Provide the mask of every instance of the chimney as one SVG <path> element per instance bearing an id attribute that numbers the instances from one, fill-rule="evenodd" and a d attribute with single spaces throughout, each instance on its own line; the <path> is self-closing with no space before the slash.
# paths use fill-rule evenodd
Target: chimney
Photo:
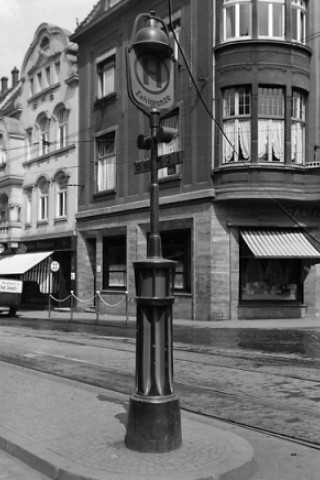
<path id="1" fill-rule="evenodd" d="M 14 68 L 11 73 L 12 75 L 12 85 L 13 89 L 18 83 L 19 79 L 19 71 L 16 66 L 15 68 L 14 66 Z"/>
<path id="2" fill-rule="evenodd" d="M 1 94 L 4 94 L 8 89 L 8 77 L 2 77 L 1 80 Z"/>

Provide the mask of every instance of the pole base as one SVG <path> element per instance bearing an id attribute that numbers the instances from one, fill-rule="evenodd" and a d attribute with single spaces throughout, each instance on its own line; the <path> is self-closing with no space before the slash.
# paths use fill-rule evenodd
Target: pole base
<path id="1" fill-rule="evenodd" d="M 182 443 L 180 407 L 178 397 L 174 395 L 159 397 L 145 397 L 138 394 L 133 394 L 130 398 L 127 424 L 127 428 L 125 440 L 126 447 L 132 450 L 148 453 L 162 453 L 174 450 L 180 447 Z"/>

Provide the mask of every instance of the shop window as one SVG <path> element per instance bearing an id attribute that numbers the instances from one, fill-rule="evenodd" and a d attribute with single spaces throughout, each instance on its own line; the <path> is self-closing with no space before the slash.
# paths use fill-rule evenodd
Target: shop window
<path id="1" fill-rule="evenodd" d="M 293 163 L 300 164 L 305 164 L 305 115 L 306 97 L 302 92 L 298 91 L 293 91 L 292 99 L 291 118 L 291 159 Z"/>
<path id="2" fill-rule="evenodd" d="M 115 54 L 111 54 L 113 55 L 108 55 L 101 60 L 97 64 L 97 79 L 98 85 L 97 98 L 100 99 L 109 95 L 113 94 L 115 91 L 115 71 L 116 59 Z"/>
<path id="3" fill-rule="evenodd" d="M 103 238 L 103 289 L 112 288 L 118 288 L 125 289 L 127 282 L 127 266 L 126 243 L 126 237 Z"/>
<path id="4" fill-rule="evenodd" d="M 258 0 L 258 33 L 259 37 L 278 38 L 284 38 L 285 28 L 285 0 Z"/>
<path id="5" fill-rule="evenodd" d="M 245 161 L 250 160 L 251 144 L 251 100 L 250 89 L 247 87 L 240 87 L 236 88 L 229 88 L 224 91 L 223 106 L 223 127 L 225 135 L 223 142 L 223 162 L 226 163 L 234 161 Z"/>
<path id="6" fill-rule="evenodd" d="M 98 193 L 103 191 L 114 190 L 116 186 L 116 162 L 115 139 L 115 131 L 100 136 L 96 138 L 96 152 L 97 156 L 96 163 L 96 190 Z"/>
<path id="7" fill-rule="evenodd" d="M 247 38 L 251 36 L 251 31 L 252 15 L 251 11 L 252 4 L 251 0 L 224 0 L 223 9 L 223 40 L 226 41 L 237 38 Z"/>
<path id="8" fill-rule="evenodd" d="M 258 153 L 259 161 L 273 161 L 284 162 L 284 127 L 285 123 L 284 119 L 285 113 L 285 107 L 284 88 L 260 87 L 258 93 Z"/>
<path id="9" fill-rule="evenodd" d="M 161 232 L 162 250 L 163 258 L 177 262 L 175 270 L 175 278 L 174 289 L 178 291 L 191 292 L 191 234 L 190 230 L 180 230 L 174 231 Z"/>
<path id="10" fill-rule="evenodd" d="M 263 259 L 255 258 L 243 240 L 241 238 L 240 249 L 240 302 L 244 304 L 248 302 L 302 302 L 302 261 L 298 259 Z"/>
<path id="11" fill-rule="evenodd" d="M 306 29 L 306 0 L 292 0 L 292 40 L 301 43 L 305 43 Z"/>

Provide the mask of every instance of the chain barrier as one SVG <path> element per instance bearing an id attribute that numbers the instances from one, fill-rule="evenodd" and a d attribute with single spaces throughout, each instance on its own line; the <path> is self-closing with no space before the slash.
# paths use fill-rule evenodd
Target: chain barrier
<path id="1" fill-rule="evenodd" d="M 100 302 L 102 302 L 105 306 L 110 307 L 117 307 L 121 305 L 125 300 L 126 304 L 126 324 L 128 324 L 128 291 L 123 292 L 124 297 L 120 301 L 115 304 L 109 304 L 101 295 L 98 290 L 95 295 L 87 299 L 82 299 L 76 296 L 72 290 L 71 290 L 69 295 L 62 299 L 55 298 L 52 294 L 49 294 L 48 302 L 49 318 L 51 315 L 51 300 L 53 300 L 59 304 L 65 302 L 71 298 L 71 320 L 73 320 L 74 306 L 74 299 L 78 302 L 87 303 L 92 303 L 96 300 L 95 310 L 96 312 L 96 324 L 98 324 L 100 312 Z M 111 292 L 108 294 L 113 295 L 118 294 L 121 292 Z"/>

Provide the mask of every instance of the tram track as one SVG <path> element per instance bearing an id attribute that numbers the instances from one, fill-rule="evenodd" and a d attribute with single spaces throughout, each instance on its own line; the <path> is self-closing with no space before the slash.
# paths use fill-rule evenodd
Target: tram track
<path id="1" fill-rule="evenodd" d="M 320 412 L 312 411 L 307 407 L 295 406 L 280 401 L 276 402 L 268 401 L 268 397 L 262 398 L 225 389 L 222 385 L 203 386 L 192 383 L 192 384 L 177 380 L 174 385 L 175 390 L 179 396 L 182 409 L 228 423 L 232 425 L 236 425 L 295 442 L 315 449 L 320 450 Z M 130 395 L 134 389 L 134 374 L 121 370 L 109 368 L 98 363 L 77 358 L 71 358 L 66 355 L 50 354 L 39 350 L 27 351 L 25 347 L 7 347 L 1 346 L 0 361 L 17 365 L 21 367 L 96 386 L 121 393 Z M 119 352 L 127 353 L 126 349 L 113 346 L 109 349 Z M 190 364 L 197 364 L 201 368 L 203 361 L 189 361 Z M 233 367 L 235 374 L 237 369 Z"/>

